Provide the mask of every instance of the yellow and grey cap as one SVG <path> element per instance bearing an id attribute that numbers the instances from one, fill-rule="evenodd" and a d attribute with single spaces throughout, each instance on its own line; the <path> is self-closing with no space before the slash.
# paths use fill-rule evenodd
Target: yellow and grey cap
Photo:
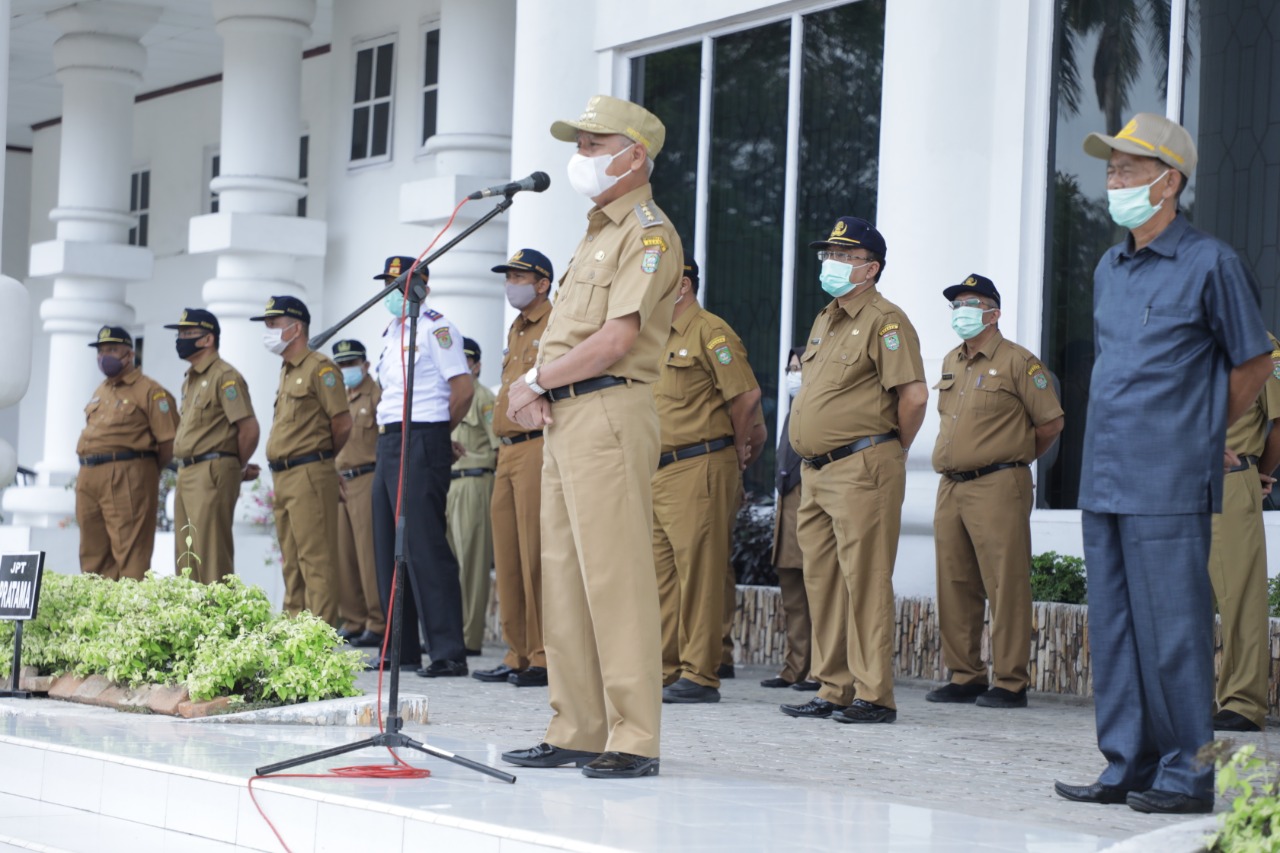
<path id="1" fill-rule="evenodd" d="M 585 109 L 576 120 L 556 120 L 551 126 L 551 133 L 555 139 L 567 142 L 575 142 L 578 131 L 600 134 L 621 134 L 645 146 L 648 156 L 655 159 L 665 142 L 665 125 L 652 113 L 635 103 L 605 95 L 595 95 L 589 100 Z"/>
<path id="2" fill-rule="evenodd" d="M 1095 132 L 1085 138 L 1083 148 L 1086 154 L 1099 159 L 1108 160 L 1113 150 L 1140 156 L 1155 158 L 1188 177 L 1193 173 L 1197 162 L 1197 151 L 1190 134 L 1180 125 L 1161 115 L 1150 113 L 1137 113 L 1114 137 Z"/>

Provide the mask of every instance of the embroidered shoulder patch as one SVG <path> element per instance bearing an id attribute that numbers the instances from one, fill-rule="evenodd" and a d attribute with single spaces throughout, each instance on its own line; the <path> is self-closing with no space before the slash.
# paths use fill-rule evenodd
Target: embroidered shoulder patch
<path id="1" fill-rule="evenodd" d="M 238 396 L 238 392 L 234 384 L 235 383 L 230 383 L 224 387 L 224 395 L 227 400 L 234 401 Z"/>
<path id="2" fill-rule="evenodd" d="M 668 247 L 663 237 L 659 235 L 647 236 L 642 238 L 642 244 L 647 247 L 656 247 L 662 252 L 667 251 Z"/>
<path id="3" fill-rule="evenodd" d="M 1280 350 L 1276 350 L 1272 352 L 1273 370 L 1273 374 L 1275 378 L 1280 379 Z"/>
<path id="4" fill-rule="evenodd" d="M 443 318 L 443 315 L 440 313 L 431 309 L 426 309 L 424 316 L 433 321 L 439 320 Z"/>
<path id="5" fill-rule="evenodd" d="M 652 200 L 649 200 L 636 205 L 634 209 L 635 214 L 641 225 L 646 228 L 658 225 L 663 224 L 663 220 L 657 216 L 653 209 L 649 206 Z"/>
<path id="6" fill-rule="evenodd" d="M 158 404 L 158 410 L 162 413 L 168 413 L 170 409 L 169 403 L 167 399 L 161 399 Z"/>
<path id="7" fill-rule="evenodd" d="M 723 334 L 714 338 L 705 345 L 708 350 L 714 350 L 718 345 L 726 343 L 727 339 Z"/>
<path id="8" fill-rule="evenodd" d="M 644 249 L 641 266 L 642 272 L 649 274 L 655 273 L 658 267 L 662 251 L 655 247 L 652 247 Z"/>
<path id="9" fill-rule="evenodd" d="M 889 323 L 880 328 L 878 334 L 882 336 L 886 335 L 900 328 L 898 323 Z"/>
<path id="10" fill-rule="evenodd" d="M 492 425 L 494 406 L 493 404 L 487 404 L 482 407 L 482 416 L 486 424 Z"/>
<path id="11" fill-rule="evenodd" d="M 1031 361 L 1027 369 L 1028 375 L 1032 377 L 1032 381 L 1038 389 L 1045 390 L 1049 384 L 1042 365 L 1039 362 Z"/>
<path id="12" fill-rule="evenodd" d="M 730 350 L 727 345 L 721 345 L 715 349 L 715 354 L 719 362 L 724 365 L 728 365 L 732 363 L 733 358 Z"/>
<path id="13" fill-rule="evenodd" d="M 337 378 L 336 370 L 333 367 L 327 366 L 320 370 L 319 374 L 324 385 L 331 388 L 336 386 Z"/>
<path id="14" fill-rule="evenodd" d="M 452 345 L 453 341 L 449 327 L 443 327 L 435 330 L 432 333 L 442 349 L 450 349 Z"/>
<path id="15" fill-rule="evenodd" d="M 153 401 L 164 400 L 168 397 L 167 393 L 163 391 L 155 392 L 152 397 Z"/>

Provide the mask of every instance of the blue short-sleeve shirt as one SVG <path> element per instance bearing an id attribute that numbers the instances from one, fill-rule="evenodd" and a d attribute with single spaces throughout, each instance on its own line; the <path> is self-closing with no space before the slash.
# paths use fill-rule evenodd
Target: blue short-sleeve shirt
<path id="1" fill-rule="evenodd" d="M 1259 289 L 1231 246 L 1191 226 L 1180 213 L 1156 239 L 1135 253 L 1131 238 L 1107 251 L 1094 271 L 1095 360 L 1090 387 L 1079 499 L 1080 509 L 1106 513 L 1150 515 L 1220 512 L 1230 369 L 1271 349 L 1261 317 Z"/>

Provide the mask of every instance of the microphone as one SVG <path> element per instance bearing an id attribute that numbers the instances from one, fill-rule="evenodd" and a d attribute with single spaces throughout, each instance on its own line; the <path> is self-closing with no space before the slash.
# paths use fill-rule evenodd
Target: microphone
<path id="1" fill-rule="evenodd" d="M 509 196 L 521 191 L 544 192 L 550 184 L 549 176 L 544 172 L 538 171 L 523 179 L 502 185 L 498 185 L 474 192 L 467 197 L 471 201 L 499 195 Z"/>

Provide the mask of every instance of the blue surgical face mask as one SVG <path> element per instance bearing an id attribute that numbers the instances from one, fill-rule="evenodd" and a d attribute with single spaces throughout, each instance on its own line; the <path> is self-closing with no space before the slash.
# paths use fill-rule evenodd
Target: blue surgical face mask
<path id="1" fill-rule="evenodd" d="M 399 318 L 404 315 L 404 295 L 402 291 L 398 290 L 393 290 L 384 297 L 383 304 L 392 316 Z"/>
<path id="2" fill-rule="evenodd" d="M 951 320 L 952 328 L 961 339 L 968 340 L 978 336 L 986 327 L 982 316 L 987 312 L 978 307 L 963 306 L 953 309 Z"/>
<path id="3" fill-rule="evenodd" d="M 1162 207 L 1163 203 L 1153 206 L 1150 202 L 1150 189 L 1171 171 L 1167 169 L 1150 184 L 1137 187 L 1108 190 L 1108 202 L 1109 212 L 1114 222 L 1120 226 L 1131 230 L 1144 224 Z"/>
<path id="4" fill-rule="evenodd" d="M 362 368 L 358 366 L 346 367 L 341 368 L 343 378 L 345 387 L 353 389 L 359 386 L 363 379 L 363 373 Z"/>
<path id="5" fill-rule="evenodd" d="M 831 296 L 837 298 L 845 295 L 864 282 L 854 283 L 848 280 L 853 270 L 870 265 L 871 261 L 855 266 L 828 258 L 822 261 L 820 276 L 820 283 L 823 290 Z"/>

